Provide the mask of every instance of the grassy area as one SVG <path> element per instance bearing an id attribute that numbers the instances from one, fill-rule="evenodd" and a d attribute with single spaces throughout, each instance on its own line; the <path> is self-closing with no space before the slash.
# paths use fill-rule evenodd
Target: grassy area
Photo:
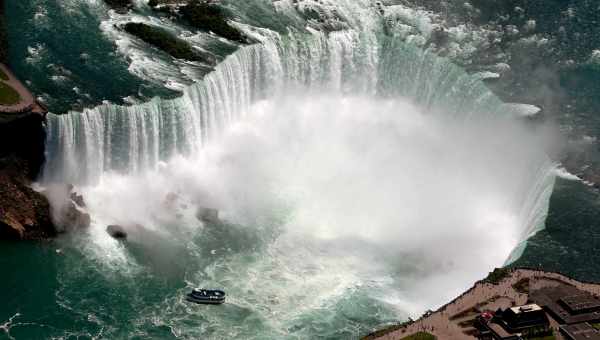
<path id="1" fill-rule="evenodd" d="M 20 101 L 20 97 L 18 93 L 11 87 L 9 86 L 4 83 L 0 82 L 0 105 L 12 105 L 16 104 Z"/>
<path id="2" fill-rule="evenodd" d="M 417 333 L 403 338 L 400 340 L 436 340 L 436 337 L 428 333 L 424 332 L 419 332 Z"/>
<path id="3" fill-rule="evenodd" d="M 529 293 L 529 279 L 527 278 L 523 278 L 511 286 L 518 292 L 524 294 Z"/>
<path id="4" fill-rule="evenodd" d="M 151 26 L 141 23 L 130 23 L 124 24 L 123 29 L 127 32 L 135 36 L 147 43 L 154 46 L 163 51 L 178 59 L 183 59 L 193 61 L 209 62 L 208 58 L 203 56 L 198 52 L 194 51 L 192 47 L 186 42 L 172 35 L 168 32 L 160 28 Z"/>
<path id="5" fill-rule="evenodd" d="M 8 74 L 7 76 L 0 68 L 0 79 L 3 80 L 9 80 Z"/>

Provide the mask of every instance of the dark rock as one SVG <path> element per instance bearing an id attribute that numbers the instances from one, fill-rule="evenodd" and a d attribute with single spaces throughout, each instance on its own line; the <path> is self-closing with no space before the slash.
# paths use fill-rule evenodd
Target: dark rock
<path id="1" fill-rule="evenodd" d="M 133 8 L 132 0 L 104 0 L 106 4 L 116 11 L 120 13 L 126 13 L 129 9 Z"/>
<path id="2" fill-rule="evenodd" d="M 44 126 L 45 120 L 44 115 L 34 114 L 30 114 L 23 116 L 18 116 L 10 121 L 8 117 L 0 117 L 0 167 L 2 167 L 2 163 L 11 162 L 16 158 L 20 161 L 18 165 L 21 171 L 28 180 L 36 180 L 45 161 L 45 149 L 46 131 Z M 4 118 L 8 121 L 3 121 Z"/>
<path id="3" fill-rule="evenodd" d="M 69 202 L 66 207 L 64 211 L 63 222 L 66 227 L 67 227 L 67 231 L 75 230 L 89 227 L 91 223 L 91 218 L 89 214 L 78 209 L 74 202 Z"/>
<path id="4" fill-rule="evenodd" d="M 197 61 L 209 64 L 216 64 L 216 59 L 208 53 L 204 53 L 194 49 L 187 42 L 176 37 L 167 31 L 161 28 L 140 23 L 129 22 L 122 26 L 122 29 L 128 33 L 161 50 L 178 59 L 183 59 L 191 61 Z"/>
<path id="5" fill-rule="evenodd" d="M 197 218 L 201 221 L 207 223 L 216 223 L 220 222 L 219 215 L 219 211 L 216 209 L 201 207 L 199 207 L 196 213 L 196 218 Z"/>
<path id="6" fill-rule="evenodd" d="M 34 190 L 29 185 L 29 180 L 22 169 L 26 168 L 25 161 L 14 158 L 0 160 L 0 238 L 5 239 L 43 239 L 56 235 L 56 228 L 52 221 L 51 216 L 50 204 L 44 195 Z"/>
<path id="7" fill-rule="evenodd" d="M 127 233 L 123 227 L 118 225 L 109 225 L 106 230 L 108 234 L 112 237 L 116 239 L 126 239 L 128 235 L 127 234 Z"/>
<path id="8" fill-rule="evenodd" d="M 214 4 L 209 1 L 193 0 L 186 5 L 180 8 L 180 12 L 185 20 L 192 26 L 201 30 L 214 33 L 229 40 L 241 43 L 247 43 L 247 39 L 240 31 L 228 24 L 226 13 L 223 9 Z"/>
<path id="9" fill-rule="evenodd" d="M 90 227 L 91 222 L 91 218 L 85 209 L 85 203 L 82 195 L 76 193 L 72 184 L 63 184 L 61 185 L 50 185 L 43 193 L 52 203 L 52 218 L 57 231 L 60 233 L 76 231 Z"/>
<path id="10" fill-rule="evenodd" d="M 83 196 L 75 192 L 71 192 L 71 197 L 70 195 L 71 200 L 79 206 L 85 208 L 86 206 Z"/>

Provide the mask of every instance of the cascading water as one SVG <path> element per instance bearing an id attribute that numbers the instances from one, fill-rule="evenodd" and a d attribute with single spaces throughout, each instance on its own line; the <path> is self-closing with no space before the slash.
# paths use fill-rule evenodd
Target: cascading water
<path id="1" fill-rule="evenodd" d="M 48 159 L 43 182 L 63 181 L 78 184 L 86 197 L 94 224 L 80 246 L 90 263 L 64 279 L 66 285 L 80 284 L 83 276 L 96 272 L 133 296 L 133 301 L 115 301 L 140 307 L 126 329 L 102 321 L 104 315 L 95 315 L 105 333 L 116 337 L 133 332 L 151 337 L 149 323 L 178 338 L 346 338 L 366 333 L 373 326 L 435 307 L 451 298 L 495 266 L 517 258 L 526 238 L 542 227 L 554 181 L 553 166 L 536 140 L 517 120 L 513 107 L 503 103 L 478 80 L 444 58 L 383 34 L 373 13 L 366 19 L 347 20 L 353 28 L 329 33 L 292 31 L 282 36 L 270 31 L 253 32 L 263 43 L 242 48 L 227 59 L 202 81 L 185 89 L 184 96 L 173 100 L 155 99 L 148 103 L 127 107 L 108 105 L 48 118 Z M 224 310 L 203 310 L 185 304 L 178 295 L 195 284 L 225 287 L 232 298 Z M 127 247 L 109 238 L 103 230 L 110 223 L 141 224 L 147 234 Z M 133 282 L 152 287 L 165 278 L 187 282 L 175 292 L 163 291 L 149 302 Z M 194 215 L 196 205 L 219 207 L 225 220 L 217 225 L 201 224 Z M 76 310 L 89 310 L 66 290 L 60 294 L 64 304 Z M 341 5 L 339 17 L 352 18 L 351 12 L 363 2 Z"/>

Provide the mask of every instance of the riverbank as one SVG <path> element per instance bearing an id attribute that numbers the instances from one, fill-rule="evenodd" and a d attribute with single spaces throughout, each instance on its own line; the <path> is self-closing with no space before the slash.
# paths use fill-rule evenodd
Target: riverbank
<path id="1" fill-rule="evenodd" d="M 400 340 L 419 332 L 426 332 L 434 336 L 438 339 L 475 339 L 476 330 L 473 325 L 475 318 L 482 312 L 488 310 L 493 311 L 526 304 L 530 301 L 529 292 L 562 284 L 572 286 L 580 290 L 597 296 L 600 295 L 600 284 L 588 282 L 581 282 L 559 273 L 523 268 L 514 269 L 498 269 L 490 274 L 487 278 L 476 282 L 474 286 L 452 301 L 433 312 L 427 313 L 417 320 L 389 327 L 370 334 L 361 339 L 366 340 L 380 339 L 385 340 Z M 558 325 L 551 322 L 551 326 L 555 329 L 555 333 L 558 337 Z"/>
<path id="2" fill-rule="evenodd" d="M 0 123 L 10 121 L 24 115 L 34 114 L 38 114 L 45 117 L 48 111 L 46 107 L 38 102 L 33 95 L 13 73 L 6 65 L 0 63 L 0 73 L 6 78 L 0 80 L 5 89 L 15 92 L 17 96 L 17 100 L 6 102 L 0 101 Z"/>

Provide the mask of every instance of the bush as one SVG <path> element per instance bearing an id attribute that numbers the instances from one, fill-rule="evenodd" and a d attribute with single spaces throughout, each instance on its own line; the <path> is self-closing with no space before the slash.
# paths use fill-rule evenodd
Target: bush
<path id="1" fill-rule="evenodd" d="M 436 340 L 436 337 L 428 333 L 424 332 L 419 332 L 417 333 L 403 338 L 400 340 Z"/>
<path id="2" fill-rule="evenodd" d="M 186 42 L 175 37 L 166 31 L 162 29 L 141 23 L 128 23 L 123 26 L 123 28 L 126 32 L 133 35 L 178 59 L 184 59 L 194 61 L 210 62 L 209 58 L 206 57 L 193 50 L 191 46 Z"/>
<path id="3" fill-rule="evenodd" d="M 496 284 L 500 283 L 503 279 L 510 275 L 511 271 L 510 269 L 506 268 L 496 268 L 491 272 L 489 273 L 487 277 L 483 280 L 484 282 L 492 284 Z"/>
<path id="4" fill-rule="evenodd" d="M 205 31 L 211 31 L 218 35 L 233 41 L 244 43 L 246 42 L 245 37 L 236 29 L 227 23 L 226 16 L 222 9 L 218 7 L 199 0 L 192 0 L 191 2 L 181 8 L 180 11 L 184 19 L 191 25 L 198 29 Z"/>

